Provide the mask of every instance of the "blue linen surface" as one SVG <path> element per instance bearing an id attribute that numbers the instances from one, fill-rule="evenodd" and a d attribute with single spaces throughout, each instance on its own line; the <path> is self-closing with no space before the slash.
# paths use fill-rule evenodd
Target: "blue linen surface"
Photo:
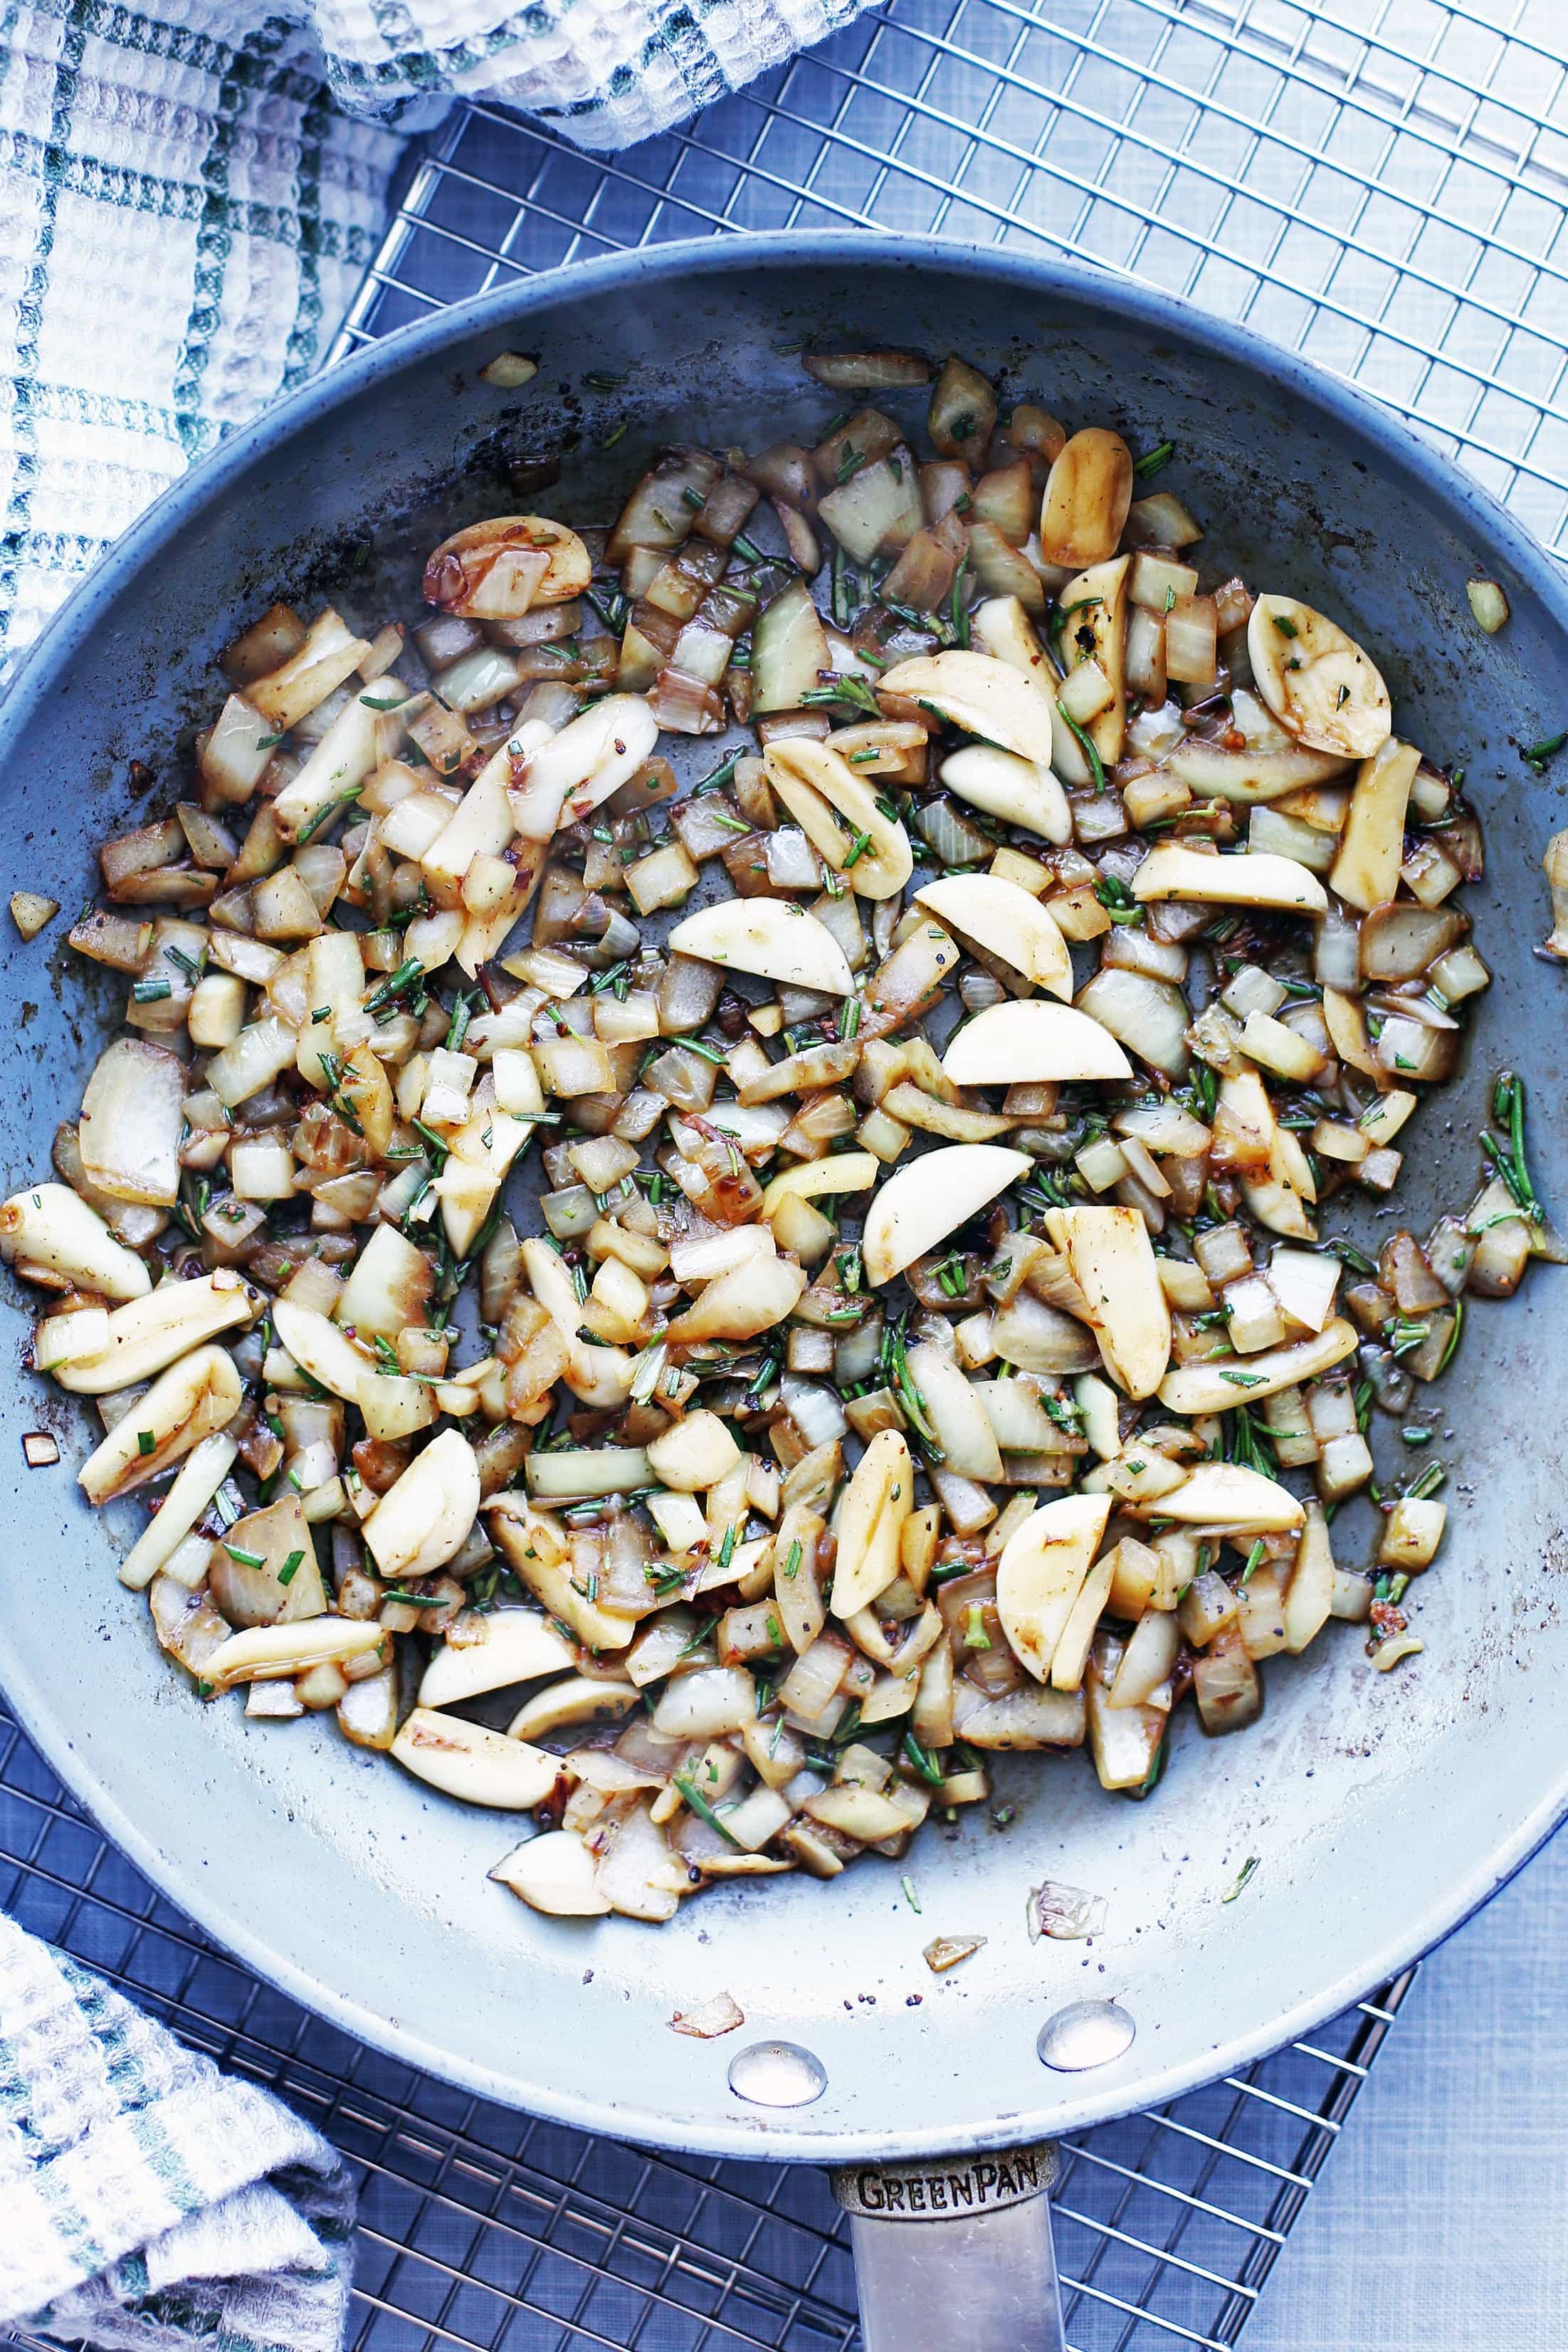
<path id="1" fill-rule="evenodd" d="M 1275 2269 L 1243 2339 L 1245 2352 L 1563 2352 L 1568 2337 L 1568 2017 L 1563 2000 L 1563 1956 L 1568 1948 L 1568 1832 L 1562 1833 L 1485 1909 L 1428 1959 Z"/>

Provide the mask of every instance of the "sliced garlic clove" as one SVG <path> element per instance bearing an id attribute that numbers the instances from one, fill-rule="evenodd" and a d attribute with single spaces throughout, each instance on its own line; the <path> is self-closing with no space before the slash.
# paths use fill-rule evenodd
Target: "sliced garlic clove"
<path id="1" fill-rule="evenodd" d="M 280 1296 L 273 1304 L 272 1319 L 279 1342 L 298 1367 L 321 1388 L 348 1402 L 358 1404 L 365 1378 L 376 1374 L 375 1361 L 321 1312 Z"/>
<path id="2" fill-rule="evenodd" d="M 502 745 L 469 787 L 446 824 L 418 856 L 429 896 L 438 905 L 447 908 L 461 900 L 463 882 L 477 857 L 499 858 L 511 842 L 516 828 L 508 793 L 517 766 L 514 740 Z M 331 1001 L 319 986 L 313 964 L 311 1004 Z M 332 949 L 350 933 L 329 932 L 323 943 Z M 324 1076 L 307 1071 L 316 1087 L 325 1087 Z M 355 988 L 353 1001 L 357 1005 L 359 990 Z M 301 1048 L 310 1049 L 308 1036 Z"/>
<path id="3" fill-rule="evenodd" d="M 554 1684 L 528 1699 L 507 1725 L 507 1738 L 533 1741 L 567 1730 L 616 1721 L 640 1703 L 642 1694 L 635 1685 L 615 1684 L 600 1678 L 572 1675 Z"/>
<path id="4" fill-rule="evenodd" d="M 1392 736 L 1359 768 L 1330 882 L 1337 895 L 1362 912 L 1394 899 L 1399 883 L 1409 793 L 1421 761 L 1417 751 Z"/>
<path id="5" fill-rule="evenodd" d="M 1370 758 L 1391 732 L 1391 704 L 1385 680 L 1364 652 L 1336 623 L 1292 597 L 1267 593 L 1258 599 L 1249 623 L 1248 647 L 1258 691 L 1272 712 L 1302 745 L 1349 759 Z"/>
<path id="6" fill-rule="evenodd" d="M 1305 1517 L 1302 1504 L 1289 1490 L 1267 1475 L 1242 1465 L 1218 1461 L 1197 1464 L 1178 1488 L 1159 1497 L 1159 1515 L 1190 1525 L 1207 1525 L 1265 1533 L 1286 1531 L 1301 1527 Z"/>
<path id="7" fill-rule="evenodd" d="M 933 1342 L 920 1342 L 908 1348 L 906 1360 L 912 1383 L 924 1404 L 947 1470 L 957 1476 L 978 1481 L 998 1481 L 1004 1473 L 1000 1451 L 984 1402 L 955 1360 Z"/>
<path id="8" fill-rule="evenodd" d="M 152 1286 L 145 1263 L 118 1240 L 99 1215 L 68 1186 L 47 1181 L 23 1189 L 0 1205 L 0 1254 L 8 1264 L 19 1263 L 48 1270 L 74 1287 L 96 1293 L 115 1302 L 145 1297 Z"/>
<path id="9" fill-rule="evenodd" d="M 1270 1149 L 1270 1175 L 1278 1181 L 1298 1193 L 1303 1201 L 1313 1204 L 1317 1199 L 1317 1187 L 1311 1160 L 1296 1131 L 1276 1121 Z"/>
<path id="10" fill-rule="evenodd" d="M 560 1550 L 560 1527 L 548 1514 L 534 1511 L 521 1494 L 502 1494 L 491 1496 L 486 1506 L 491 1535 L 523 1587 L 587 1647 L 606 1651 L 625 1649 L 637 1631 L 637 1620 L 615 1614 L 588 1597 L 590 1588 L 580 1580 L 573 1583 L 570 1553 Z"/>
<path id="11" fill-rule="evenodd" d="M 378 1623 L 324 1616 L 291 1623 L 256 1626 L 233 1633 L 203 1662 L 202 1675 L 222 1692 L 243 1681 L 287 1679 L 322 1664 L 336 1664 L 367 1655 L 391 1638 Z"/>
<path id="12" fill-rule="evenodd" d="M 1065 940 L 1047 908 L 1020 886 L 996 875 L 953 875 L 927 884 L 915 893 L 916 902 L 929 907 L 943 921 L 1026 975 L 1035 984 L 1065 1000 L 1071 998 L 1073 984 L 1071 961 Z"/>
<path id="13" fill-rule="evenodd" d="M 876 901 L 891 898 L 903 888 L 914 870 L 913 850 L 902 822 L 888 817 L 871 786 L 829 744 L 802 737 L 770 742 L 764 751 L 764 764 L 768 782 L 826 862 L 844 877 L 858 895 Z"/>
<path id="14" fill-rule="evenodd" d="M 455 1428 L 441 1431 L 382 1497 L 362 1526 L 363 1538 L 382 1577 L 423 1577 L 433 1573 L 455 1554 L 475 1523 L 480 1501 L 480 1475 L 474 1451 L 467 1439 Z"/>
<path id="15" fill-rule="evenodd" d="M 512 738 L 526 744 L 526 757 L 508 796 L 517 832 L 527 841 L 548 842 L 562 822 L 578 823 L 634 774 L 652 753 L 657 741 L 658 727 L 643 696 L 622 694 L 608 697 L 573 719 L 555 735 L 532 742 L 526 728 Z"/>
<path id="16" fill-rule="evenodd" d="M 1038 688 L 1052 709 L 1051 769 L 1055 778 L 1077 788 L 1087 787 L 1092 774 L 1082 747 L 1068 724 L 1065 714 L 1056 707 L 1059 680 L 1055 667 L 1044 651 L 1028 614 L 1015 595 L 988 597 L 976 607 L 970 620 L 973 645 L 1009 667 Z M 1039 827 L 1051 840 L 1063 845 L 1073 838 L 1070 816 L 1060 833 Z"/>
<path id="17" fill-rule="evenodd" d="M 1071 710 L 1108 769 L 1121 759 L 1125 744 L 1127 701 L 1125 688 L 1129 557 L 1122 556 L 1091 565 L 1059 591 L 1059 607 L 1071 616 L 1057 642 L 1068 665 L 1066 677 L 1057 690 L 1059 708 Z M 1096 667 L 1104 685 L 1093 694 L 1099 709 L 1075 709 L 1072 680 L 1091 664 Z"/>
<path id="18" fill-rule="evenodd" d="M 595 1748 L 578 1747 L 571 1751 L 570 1769 L 575 1782 L 605 1796 L 617 1796 L 645 1790 L 662 1790 L 666 1775 L 646 1765 L 634 1765 L 612 1751 Z"/>
<path id="19" fill-rule="evenodd" d="M 950 650 L 898 663 L 878 680 L 878 690 L 929 707 L 946 722 L 1046 770 L 1051 766 L 1052 752 L 1052 704 L 1047 694 L 1008 663 L 991 655 L 964 650 Z"/>
<path id="20" fill-rule="evenodd" d="M 1285 1388 L 1319 1376 L 1354 1352 L 1359 1339 L 1354 1325 L 1337 1317 L 1315 1338 L 1228 1360 L 1187 1364 L 1170 1370 L 1159 1386 L 1160 1402 L 1171 1410 L 1189 1417 L 1232 1410 L 1239 1403 L 1256 1403 Z"/>
<path id="21" fill-rule="evenodd" d="M 1346 764 L 1343 757 L 1316 751 L 1292 743 L 1284 748 L 1249 745 L 1239 751 L 1227 749 L 1206 738 L 1188 738 L 1176 744 L 1162 764 L 1200 800 L 1224 799 L 1249 804 L 1274 801 L 1292 792 L 1309 789 L 1342 774 Z"/>
<path id="22" fill-rule="evenodd" d="M 1084 1485 L 1086 1491 L 1113 1493 L 1122 1498 L 1130 1509 L 1159 1511 L 1162 1497 L 1184 1483 L 1184 1469 L 1134 1436 L 1128 1440 L 1126 1448 L 1086 1475 Z"/>
<path id="23" fill-rule="evenodd" d="M 540 1803 L 554 1789 L 562 1769 L 560 1759 L 536 1748 L 457 1717 L 417 1706 L 400 1731 L 389 1752 L 412 1773 L 444 1793 L 472 1804 L 504 1810 L 525 1810 Z"/>
<path id="24" fill-rule="evenodd" d="M 537 1449 L 525 1465 L 528 1490 L 542 1502 L 579 1502 L 594 1496 L 632 1491 L 653 1484 L 647 1454 L 643 1448 L 597 1447 L 581 1451 Z"/>
<path id="25" fill-rule="evenodd" d="M 1133 459 L 1123 437 L 1105 427 L 1087 427 L 1071 436 L 1053 462 L 1043 494 L 1039 536 L 1042 562 L 1076 568 L 1097 563 L 1114 555 L 1130 510 L 1134 479 Z"/>
<path id="26" fill-rule="evenodd" d="M 759 897 L 725 900 L 702 909 L 678 922 L 670 932 L 669 946 L 679 952 L 793 986 L 840 995 L 853 992 L 854 978 L 841 946 L 826 926 L 798 903 Z"/>
<path id="27" fill-rule="evenodd" d="M 1169 1361 L 1171 1329 L 1169 1311 L 1145 1223 L 1138 1212 L 1117 1205 L 1051 1210 L 1046 1220 L 1051 1239 L 1067 1256 L 1069 1270 L 1083 1294 L 1106 1370 L 1124 1393 L 1135 1399 L 1150 1396 L 1158 1388 Z"/>
<path id="28" fill-rule="evenodd" d="M 1049 700 L 1054 701 L 1056 675 L 1026 610 L 1016 595 L 995 595 L 977 604 L 971 615 L 971 634 L 977 647 L 1009 667 L 1040 688 Z"/>
<path id="29" fill-rule="evenodd" d="M 831 1612 L 842 1621 L 869 1605 L 898 1575 L 901 1530 L 913 1505 L 915 1470 L 905 1440 L 899 1432 L 885 1428 L 873 1436 L 850 1481 L 840 1509 L 835 1574 L 831 1602 Z"/>
<path id="30" fill-rule="evenodd" d="M 429 557 L 422 584 L 426 601 L 443 611 L 483 621 L 517 618 L 536 607 L 566 602 L 580 595 L 590 584 L 592 564 L 581 540 L 563 524 L 544 518 L 524 515 L 502 517 L 467 526 L 443 541 Z"/>
<path id="31" fill-rule="evenodd" d="M 787 1200 L 810 1200 L 824 1194 L 868 1190 L 876 1181 L 883 1165 L 871 1152 L 845 1152 L 800 1163 L 772 1179 L 763 1193 L 762 1216 L 769 1220 Z"/>
<path id="32" fill-rule="evenodd" d="M 419 1685 L 418 1704 L 429 1707 L 449 1706 L 487 1692 L 549 1675 L 571 1671 L 578 1662 L 575 1648 L 543 1612 L 524 1607 L 507 1607 L 477 1619 L 473 1631 L 484 1627 L 484 1638 L 455 1646 L 447 1642 L 435 1651 Z"/>
<path id="33" fill-rule="evenodd" d="M 931 1150 L 894 1171 L 876 1194 L 867 1213 L 862 1240 L 862 1256 L 867 1276 L 873 1285 L 885 1284 L 1015 1181 L 1030 1171 L 1034 1163 L 1027 1154 L 992 1144 L 961 1144 Z"/>
<path id="34" fill-rule="evenodd" d="M 633 1359 L 625 1349 L 585 1344 L 578 1339 L 582 1311 L 570 1274 L 557 1251 L 537 1237 L 528 1237 L 520 1244 L 523 1265 L 535 1297 L 555 1322 L 568 1349 L 567 1383 L 581 1402 L 596 1409 L 611 1410 L 624 1404 L 630 1392 Z"/>
<path id="35" fill-rule="evenodd" d="M 1321 914 L 1327 911 L 1327 897 L 1321 880 L 1310 869 L 1290 856 L 1265 852 L 1212 856 L 1166 842 L 1150 850 L 1133 877 L 1132 894 L 1140 904 L 1161 899 L 1181 899 L 1225 905 L 1249 905 Z"/>
<path id="36" fill-rule="evenodd" d="M 108 1308 L 84 1307 L 46 1318 L 35 1327 L 32 1342 L 33 1369 L 43 1372 L 60 1365 L 100 1355 L 109 1345 L 110 1336 Z"/>
<path id="37" fill-rule="evenodd" d="M 351 696 L 315 744 L 298 772 L 272 802 L 275 825 L 283 840 L 291 843 L 308 837 L 335 802 L 364 782 L 381 761 L 390 756 L 390 748 L 382 748 L 388 733 L 401 740 L 402 722 L 395 709 L 377 715 L 360 698 Z"/>
<path id="38" fill-rule="evenodd" d="M 957 1086 L 1121 1080 L 1131 1076 L 1131 1066 L 1120 1044 L 1097 1020 L 1068 1005 L 1017 999 L 984 1009 L 956 1034 L 942 1064 L 945 1075 Z"/>
<path id="39" fill-rule="evenodd" d="M 161 1374 L 107 1433 L 79 1470 L 77 1480 L 95 1507 L 159 1476 L 233 1420 L 242 1405 L 243 1389 L 236 1368 L 224 1349 L 212 1344 L 195 1349 Z"/>
<path id="40" fill-rule="evenodd" d="M 238 1452 L 237 1441 L 225 1431 L 218 1431 L 204 1439 L 190 1453 L 153 1517 L 120 1565 L 119 1580 L 130 1590 L 143 1590 L 168 1564 L 207 1508 L 227 1475 Z"/>
<path id="41" fill-rule="evenodd" d="M 986 813 L 1061 846 L 1072 840 L 1071 814 L 1064 791 L 1052 771 L 990 744 L 973 743 L 947 755 L 941 767 L 942 780 L 957 797 Z"/>
<path id="42" fill-rule="evenodd" d="M 405 1326 L 423 1321 L 433 1282 L 429 1261 L 393 1224 L 375 1225 L 348 1276 L 333 1311 L 339 1325 L 391 1339 Z"/>
<path id="43" fill-rule="evenodd" d="M 603 1916 L 612 1911 L 611 1902 L 598 1890 L 596 1860 L 580 1836 L 570 1830 L 555 1830 L 524 1842 L 488 1874 L 493 1880 L 509 1888 L 534 1909 L 551 1916 L 569 1917 Z"/>
<path id="44" fill-rule="evenodd" d="M 153 1377 L 227 1329 L 254 1322 L 263 1305 L 263 1295 L 231 1269 L 221 1268 L 190 1282 L 163 1282 L 153 1291 L 114 1308 L 108 1317 L 109 1345 L 99 1354 L 57 1364 L 52 1374 L 60 1386 L 77 1394 L 103 1395 Z"/>
<path id="45" fill-rule="evenodd" d="M 1106 1529 L 1113 1497 L 1105 1494 L 1062 1496 L 1043 1506 L 1014 1530 L 1001 1551 L 996 1572 L 997 1610 L 1007 1642 L 1020 1664 L 1040 1684 L 1049 1681 L 1055 1650 Z"/>

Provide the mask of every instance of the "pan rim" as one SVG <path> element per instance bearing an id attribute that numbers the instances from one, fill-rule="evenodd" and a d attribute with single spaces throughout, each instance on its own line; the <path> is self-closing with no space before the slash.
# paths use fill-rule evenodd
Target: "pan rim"
<path id="1" fill-rule="evenodd" d="M 919 237 L 857 231 L 785 231 L 690 241 L 573 264 L 449 307 L 351 357 L 276 404 L 171 485 L 135 521 L 58 611 L 22 661 L 0 708 L 5 733 L 25 726 L 77 647 L 170 532 L 210 506 L 252 465 L 307 422 L 358 402 L 385 381 L 487 328 L 526 320 L 560 299 L 646 292 L 649 277 L 717 279 L 736 274 L 858 263 L 985 277 L 1035 298 L 1100 308 L 1113 300 L 1120 316 L 1150 332 L 1260 373 L 1363 442 L 1383 473 L 1400 478 L 1461 530 L 1490 569 L 1511 569 L 1568 639 L 1568 579 L 1492 495 L 1368 395 L 1258 333 L 1106 270 Z M 951 2151 L 951 2130 L 840 2131 L 752 2109 L 694 2119 L 523 2084 L 517 2074 L 451 2056 L 417 2032 L 377 2014 L 319 1979 L 204 1890 L 199 1864 L 164 1851 L 79 1751 L 66 1717 L 19 1664 L 0 1620 L 0 1682 L 23 1729 L 94 1822 L 167 1899 L 256 1974 L 357 2041 L 476 2095 L 580 2129 L 684 2152 L 816 2163 L 939 2157 Z M 1366 1996 L 1471 1918 L 1531 1857 L 1568 1813 L 1568 1764 L 1553 1786 L 1477 1869 L 1441 1894 L 1375 1956 L 1270 2023 L 1097 2093 L 1088 2076 L 1061 2095 L 976 2124 L 963 2135 L 968 2149 L 1005 2147 L 1151 2108 L 1266 2057 Z"/>

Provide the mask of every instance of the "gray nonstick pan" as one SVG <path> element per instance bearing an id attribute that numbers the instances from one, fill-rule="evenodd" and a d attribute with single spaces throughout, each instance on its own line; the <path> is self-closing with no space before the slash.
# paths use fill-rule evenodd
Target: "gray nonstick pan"
<path id="1" fill-rule="evenodd" d="M 1333 1628 L 1301 1660 L 1270 1659 L 1262 1721 L 1217 1743 L 1185 1712 L 1162 1786 L 1142 1804 L 1104 1796 L 1078 1759 L 1002 1759 L 1005 1830 L 975 1807 L 901 1864 L 873 1862 L 827 1885 L 802 1876 L 716 1890 L 664 1928 L 537 1916 L 486 1876 L 511 1838 L 504 1820 L 454 1805 L 308 1718 L 281 1730 L 201 1703 L 156 1648 L 142 1600 L 115 1581 L 130 1529 L 95 1518 L 73 1483 L 89 1426 L 18 1369 L 0 1402 L 10 1477 L 0 1573 L 0 1679 L 32 1738 L 108 1833 L 170 1897 L 246 1963 L 354 2035 L 484 2096 L 643 2143 L 846 2167 L 872 2346 L 1053 2344 L 1040 2141 L 1168 2099 L 1309 2031 L 1448 1932 L 1514 1872 L 1568 1810 L 1562 1711 L 1568 1662 L 1568 1449 L 1563 1434 L 1568 1282 L 1536 1266 L 1517 1301 L 1477 1304 L 1443 1391 L 1449 1528 L 1439 1564 L 1418 1589 L 1421 1655 L 1380 1675 L 1351 1627 Z M 787 236 L 666 247 L 550 274 L 450 311 L 323 376 L 229 442 L 139 520 L 55 622 L 0 709 L 0 830 L 9 883 L 80 904 L 103 836 L 144 820 L 143 761 L 172 802 L 225 640 L 275 597 L 415 614 L 419 554 L 460 521 L 530 501 L 570 520 L 604 518 L 658 446 L 816 436 L 825 400 L 799 367 L 801 347 L 955 351 L 1065 417 L 1114 422 L 1135 447 L 1176 443 L 1182 495 L 1208 526 L 1204 552 L 1336 614 L 1384 667 L 1401 733 L 1466 772 L 1487 832 L 1487 877 L 1467 903 L 1492 973 L 1461 1074 L 1421 1109 L 1399 1199 L 1413 1226 L 1471 1197 L 1492 1072 L 1511 1064 L 1529 1087 L 1532 1168 L 1548 1206 L 1568 1204 L 1567 979 L 1532 951 L 1551 923 L 1540 856 L 1561 817 L 1559 785 L 1520 753 L 1568 724 L 1568 590 L 1548 560 L 1482 491 L 1364 399 L 1239 331 L 1127 283 L 998 254 L 862 236 Z M 45 1170 L 62 1101 L 74 1108 L 116 1001 L 59 942 L 65 923 L 29 947 L 7 926 L 0 1106 L 6 1192 Z M 1028 1940 L 1027 1891 L 1048 1876 L 1103 1897 L 1106 1924 L 1089 1944 Z M 706 2042 L 671 2032 L 671 2015 L 724 1990 L 746 2013 L 741 2030 Z M 1465 583 L 1480 572 L 1502 583 L 1513 619 L 1495 640 L 1472 624 Z M 965 1968 L 934 1978 L 921 1948 L 938 1934 L 988 1938 Z M 477 373 L 503 348 L 538 357 L 534 382 L 503 393 Z M 47 1420 L 62 1447 L 57 1468 L 26 1471 L 20 1439 Z M 14 1286 L 5 1305 L 16 1366 L 29 1323 Z M 536 1181 L 534 1154 L 511 1180 L 519 1201 Z"/>

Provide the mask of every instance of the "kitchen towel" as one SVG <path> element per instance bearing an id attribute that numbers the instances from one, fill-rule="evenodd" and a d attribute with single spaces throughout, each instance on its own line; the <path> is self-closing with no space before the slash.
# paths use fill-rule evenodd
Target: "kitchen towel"
<path id="1" fill-rule="evenodd" d="M 661 131 L 854 16 L 864 0 L 314 0 L 315 15 L 256 0 L 172 0 L 145 11 L 115 0 L 0 0 L 0 680 L 74 585 L 151 499 L 228 432 L 319 367 L 384 226 L 390 187 L 411 124 L 429 125 L 444 94 L 485 92 L 540 117 L 582 145 L 616 149 Z"/>
<path id="2" fill-rule="evenodd" d="M 345 119 L 332 108 L 311 36 L 247 0 L 180 0 L 155 17 L 107 0 L 50 0 L 21 6 L 0 3 L 0 663 L 8 666 L 144 506 L 228 432 L 318 366 L 380 236 L 401 139 L 384 126 Z"/>
<path id="3" fill-rule="evenodd" d="M 219 2352 L 338 2352 L 347 2307 L 354 2198 L 345 2166 L 334 2148 L 268 2094 L 198 2057 L 88 1970 L 0 1916 L 0 2326 L 25 2326 L 119 2352 L 180 2352 L 199 2343 Z"/>

